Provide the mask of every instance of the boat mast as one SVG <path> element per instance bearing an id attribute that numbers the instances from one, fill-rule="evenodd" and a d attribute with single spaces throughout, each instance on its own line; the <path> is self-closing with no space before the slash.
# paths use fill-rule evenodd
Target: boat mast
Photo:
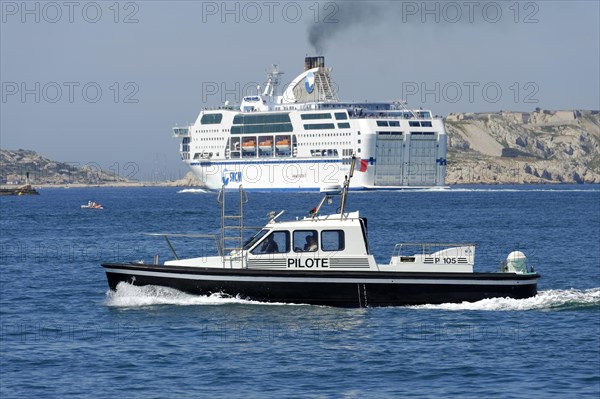
<path id="1" fill-rule="evenodd" d="M 342 218 L 345 210 L 347 195 L 349 188 L 350 181 L 353 175 L 355 166 L 356 158 L 354 154 L 352 157 L 350 169 L 349 174 L 345 176 L 345 179 L 342 191 L 342 195 L 340 209 L 340 214 Z"/>

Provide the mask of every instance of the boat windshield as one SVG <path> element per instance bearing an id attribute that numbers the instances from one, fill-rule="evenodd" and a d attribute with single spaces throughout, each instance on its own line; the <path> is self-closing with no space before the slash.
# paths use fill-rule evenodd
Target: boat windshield
<path id="1" fill-rule="evenodd" d="M 262 229 L 262 230 L 258 232 L 250 238 L 245 242 L 242 249 L 244 250 L 248 250 L 265 235 L 269 230 L 267 229 Z"/>

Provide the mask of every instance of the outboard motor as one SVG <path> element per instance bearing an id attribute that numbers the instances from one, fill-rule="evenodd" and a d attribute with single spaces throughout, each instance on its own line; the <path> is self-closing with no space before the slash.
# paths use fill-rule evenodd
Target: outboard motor
<path id="1" fill-rule="evenodd" d="M 513 272 L 519 274 L 524 274 L 528 273 L 527 258 L 523 252 L 517 251 L 512 251 L 508 256 L 506 262 L 506 268 L 508 272 Z"/>

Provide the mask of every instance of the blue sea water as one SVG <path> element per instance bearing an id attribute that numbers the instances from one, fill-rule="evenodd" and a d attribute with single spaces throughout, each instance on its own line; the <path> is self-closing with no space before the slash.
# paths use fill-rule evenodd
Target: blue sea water
<path id="1" fill-rule="evenodd" d="M 140 234 L 144 232 L 218 233 L 219 209 L 214 193 L 173 188 L 127 188 L 43 189 L 40 196 L 0 198 L 0 398 L 58 397 L 139 398 L 191 397 L 228 398 L 276 398 L 453 397 L 552 398 L 600 396 L 600 187 L 594 186 L 475 186 L 439 191 L 351 193 L 348 210 L 360 209 L 369 221 L 369 241 L 379 262 L 388 262 L 395 242 L 476 242 L 476 270 L 493 272 L 511 250 L 522 250 L 541 275 L 538 297 L 523 300 L 495 299 L 474 303 L 388 308 L 343 309 L 303 305 L 267 304 L 231 298 L 193 296 L 165 288 L 124 286 L 109 293 L 101 261 L 149 260 L 157 253 L 162 261 L 170 255 L 163 240 Z M 320 199 L 317 193 L 250 193 L 245 215 L 247 225 L 263 225 L 268 211 L 286 209 L 283 220 L 305 215 Z M 183 241 L 174 243 L 183 256 L 209 252 L 209 242 Z M 107 207 L 101 211 L 79 209 L 92 198 Z"/>

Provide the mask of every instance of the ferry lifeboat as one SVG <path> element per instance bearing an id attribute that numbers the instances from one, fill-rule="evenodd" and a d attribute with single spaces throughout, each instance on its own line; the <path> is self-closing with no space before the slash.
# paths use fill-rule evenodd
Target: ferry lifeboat
<path id="1" fill-rule="evenodd" d="M 276 148 L 279 150 L 285 150 L 289 149 L 290 145 L 290 141 L 289 138 L 283 138 L 285 139 L 277 140 L 276 143 Z"/>
<path id="2" fill-rule="evenodd" d="M 273 142 L 274 141 L 270 140 L 259 141 L 259 149 L 262 151 L 271 151 L 273 147 Z"/>
<path id="3" fill-rule="evenodd" d="M 242 143 L 242 150 L 245 152 L 252 152 L 256 151 L 256 142 L 253 140 L 247 140 Z"/>

